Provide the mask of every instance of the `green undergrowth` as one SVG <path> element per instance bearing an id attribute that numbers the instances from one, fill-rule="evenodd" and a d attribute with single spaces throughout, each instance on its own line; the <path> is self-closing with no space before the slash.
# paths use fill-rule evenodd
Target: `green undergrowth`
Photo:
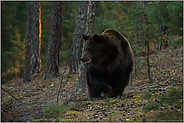
<path id="1" fill-rule="evenodd" d="M 66 113 L 66 111 L 72 108 L 72 106 L 69 102 L 67 105 L 64 105 L 62 100 L 57 101 L 59 102 L 55 102 L 49 105 L 48 104 L 44 106 L 46 107 L 42 110 L 43 114 L 44 115 L 48 117 L 56 117 L 60 114 L 62 114 Z"/>
<path id="2" fill-rule="evenodd" d="M 147 117 L 147 121 L 152 122 L 182 122 L 183 121 L 182 118 L 183 120 L 182 113 L 183 112 L 179 112 L 175 109 L 171 110 L 168 111 L 168 110 L 162 112 L 162 113 L 157 112 L 153 113 L 155 114 Z"/>
<path id="3" fill-rule="evenodd" d="M 148 100 L 147 105 L 142 107 L 142 110 L 145 112 L 147 112 L 151 110 L 157 110 L 161 108 L 161 107 L 174 106 L 172 107 L 177 108 L 179 109 L 183 107 L 183 87 L 175 88 L 176 87 L 171 87 L 167 90 L 162 92 L 157 92 L 157 94 L 155 89 L 147 88 L 143 95 L 141 95 L 141 99 L 144 100 L 142 99 Z M 182 108 L 181 110 L 183 110 Z"/>

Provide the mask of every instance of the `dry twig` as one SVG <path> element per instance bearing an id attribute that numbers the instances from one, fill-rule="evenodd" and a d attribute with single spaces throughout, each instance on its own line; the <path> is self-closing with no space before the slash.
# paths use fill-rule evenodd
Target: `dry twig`
<path id="1" fill-rule="evenodd" d="M 1 89 L 6 92 L 10 95 L 15 99 L 21 103 L 24 104 L 24 103 L 19 100 L 15 97 L 9 92 L 1 86 Z"/>
<path id="2" fill-rule="evenodd" d="M 9 112 L 9 111 L 5 109 L 5 108 L 1 103 L 1 109 L 5 112 Z"/>
<path id="3" fill-rule="evenodd" d="M 57 104 L 59 100 L 59 94 L 62 86 L 62 82 L 64 77 L 64 75 L 66 71 L 67 67 L 65 67 L 65 69 L 62 75 L 60 86 L 58 91 L 57 98 Z"/>

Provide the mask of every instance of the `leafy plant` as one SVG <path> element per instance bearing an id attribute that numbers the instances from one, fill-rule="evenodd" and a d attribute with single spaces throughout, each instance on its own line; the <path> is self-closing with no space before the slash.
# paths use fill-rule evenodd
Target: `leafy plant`
<path id="1" fill-rule="evenodd" d="M 57 104 L 57 102 L 52 103 L 54 104 L 49 105 L 45 105 L 45 108 L 42 110 L 43 114 L 43 115 L 51 117 L 51 116 L 56 117 L 57 117 L 59 113 L 63 113 L 62 114 L 66 112 L 68 110 L 72 108 L 72 106 L 69 102 L 67 105 L 63 105 L 63 101 L 61 100 L 59 100 Z"/>
<path id="2" fill-rule="evenodd" d="M 149 110 L 155 109 L 155 110 L 159 108 L 159 107 L 158 103 L 153 100 L 149 100 L 146 106 L 144 108 L 143 106 L 143 111 L 146 112 L 151 111 Z"/>
<path id="3" fill-rule="evenodd" d="M 149 87 L 148 86 L 144 92 L 144 95 L 141 95 L 141 99 L 150 99 L 151 97 L 151 88 Z"/>
<path id="4" fill-rule="evenodd" d="M 183 91 L 183 87 L 178 89 L 177 89 L 174 87 L 170 87 L 170 89 L 166 91 L 166 92 L 162 97 L 162 101 L 166 100 L 165 101 L 165 103 L 170 104 L 179 102 L 178 101 L 178 99 L 182 99 L 183 97 L 182 93 L 183 95 L 182 91 L 183 93 L 182 89 Z"/>

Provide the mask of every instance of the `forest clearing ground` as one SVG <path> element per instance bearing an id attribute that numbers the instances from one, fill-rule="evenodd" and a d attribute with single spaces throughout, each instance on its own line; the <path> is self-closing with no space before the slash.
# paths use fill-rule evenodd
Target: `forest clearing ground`
<path id="1" fill-rule="evenodd" d="M 95 121 L 106 122 L 110 121 L 117 122 L 128 121 L 126 122 L 133 121 L 139 122 L 146 121 L 161 121 L 165 122 L 170 121 L 175 121 L 183 122 L 183 103 L 175 104 L 165 105 L 165 107 L 158 107 L 158 111 L 153 109 L 144 113 L 142 107 L 146 106 L 150 100 L 155 100 L 155 94 L 165 94 L 170 87 L 174 87 L 176 88 L 183 87 L 183 47 L 179 47 L 173 51 L 169 48 L 160 51 L 156 54 L 150 55 L 151 72 L 153 83 L 148 83 L 147 68 L 145 61 L 145 57 L 137 57 L 138 62 L 136 68 L 137 66 L 137 74 L 133 70 L 132 81 L 132 85 L 127 87 L 126 88 L 121 99 L 119 98 L 109 98 L 103 97 L 96 99 L 89 100 L 87 91 L 78 96 L 76 100 L 72 98 L 75 93 L 76 79 L 78 78 L 78 74 L 71 75 L 67 75 L 68 69 L 67 70 L 66 75 L 62 82 L 62 87 L 59 98 L 63 100 L 63 105 L 70 103 L 72 104 L 72 108 L 63 113 L 59 113 L 56 117 L 51 116 L 47 117 L 43 115 L 42 110 L 46 104 L 51 104 L 55 102 L 57 98 L 57 95 L 61 80 L 61 76 L 56 78 L 43 80 L 39 77 L 28 83 L 23 83 L 22 79 L 16 80 L 13 82 L 1 85 L 18 99 L 25 104 L 22 104 L 14 99 L 8 94 L 1 89 L 1 106 L 3 106 L 4 110 L 1 110 L 1 121 L 36 121 L 34 122 L 42 121 L 62 121 L 66 122 L 71 121 Z M 141 99 L 140 96 L 146 94 L 147 86 L 154 90 L 149 93 L 151 94 L 150 99 Z M 63 73 L 64 67 L 60 68 L 60 73 Z M 177 101 L 183 102 L 183 94 L 181 99 Z M 166 114 L 163 116 L 159 114 Z M 171 115 L 173 116 L 171 119 Z"/>

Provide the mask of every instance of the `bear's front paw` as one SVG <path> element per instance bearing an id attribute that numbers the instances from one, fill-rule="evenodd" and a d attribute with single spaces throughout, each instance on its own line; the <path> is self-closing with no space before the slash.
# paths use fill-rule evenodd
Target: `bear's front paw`
<path id="1" fill-rule="evenodd" d="M 109 88 L 109 93 L 112 93 L 113 90 L 111 86 L 109 86 L 110 90 Z"/>
<path id="2" fill-rule="evenodd" d="M 106 93 L 111 93 L 112 91 L 112 87 L 108 85 L 107 84 L 106 89 L 105 87 L 103 91 Z"/>

